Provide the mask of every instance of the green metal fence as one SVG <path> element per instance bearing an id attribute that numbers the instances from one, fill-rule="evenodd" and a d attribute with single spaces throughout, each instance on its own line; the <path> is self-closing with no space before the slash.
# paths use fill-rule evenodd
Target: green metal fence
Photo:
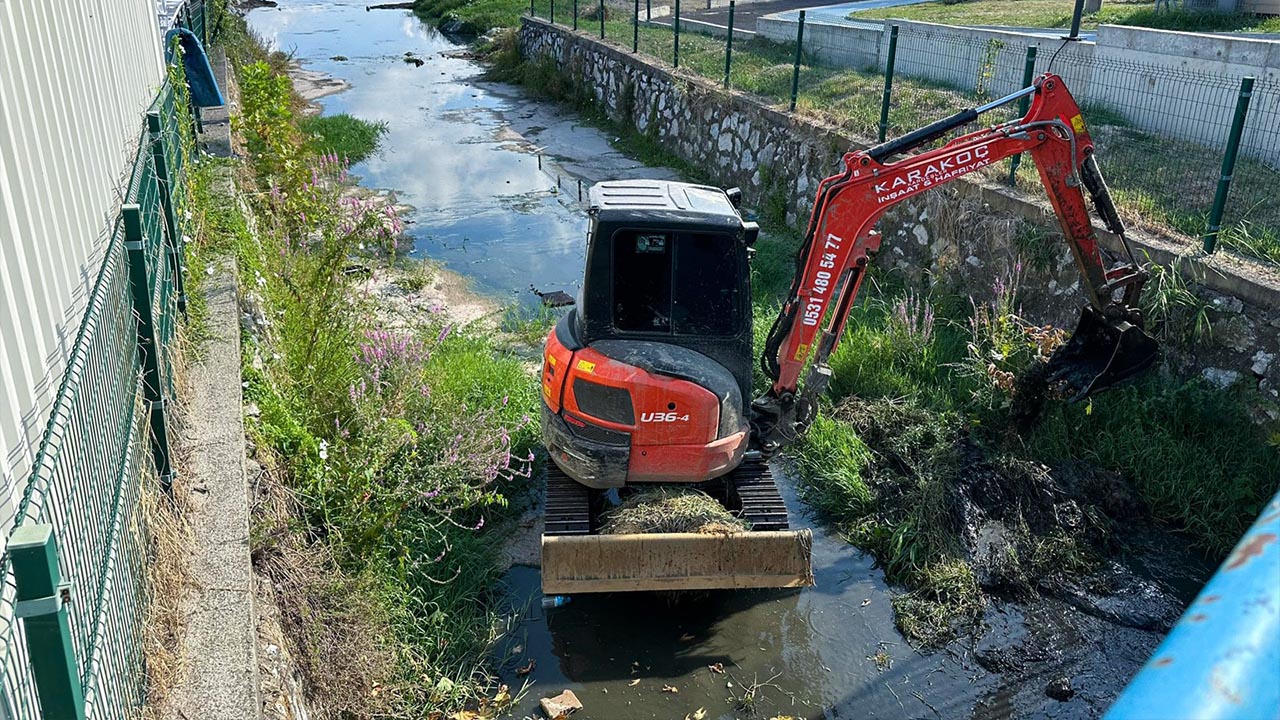
<path id="1" fill-rule="evenodd" d="M 182 261 L 185 173 L 193 142 L 185 90 L 180 74 L 172 72 L 145 116 L 120 213 L 115 219 L 52 407 L 0 566 L 0 653 L 5 659 L 0 718 L 130 718 L 139 716 L 145 699 L 143 622 L 147 606 L 148 531 L 143 516 L 143 494 L 169 485 L 173 476 L 170 447 L 175 387 L 175 348 L 183 302 Z M 205 36 L 203 2 L 184 8 L 178 22 Z"/>
<path id="2" fill-rule="evenodd" d="M 897 136 L 961 109 L 998 98 L 1022 86 L 1028 71 L 1060 73 L 1082 105 L 1101 165 L 1125 219 L 1154 233 L 1185 237 L 1190 250 L 1219 244 L 1269 263 L 1280 263 L 1280 204 L 1274 201 L 1275 188 L 1280 186 L 1280 88 L 1270 77 L 1251 80 L 1201 70 L 1097 57 L 1089 45 L 1055 39 L 843 19 L 813 12 L 802 22 L 798 11 L 773 20 L 775 43 L 750 32 L 716 30 L 717 35 L 691 34 L 678 18 L 659 18 L 648 24 L 613 0 L 606 39 L 736 90 L 755 94 L 778 107 L 821 118 L 870 143 Z M 1024 161 L 1013 171 L 1010 163 L 985 171 L 993 178 L 1035 191 L 1035 169 Z M 1011 118 L 1018 108 L 1012 105 L 981 120 L 990 124 Z M 546 0 L 532 5 L 534 15 L 546 19 Z M 638 42 L 632 40 L 633 22 L 639 25 Z M 785 40 L 777 27 L 787 21 Z M 568 13 L 554 22 L 569 25 Z"/>

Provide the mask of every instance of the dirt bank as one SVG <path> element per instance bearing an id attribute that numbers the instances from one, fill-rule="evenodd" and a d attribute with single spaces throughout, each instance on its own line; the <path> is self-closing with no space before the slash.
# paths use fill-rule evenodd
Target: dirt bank
<path id="1" fill-rule="evenodd" d="M 287 68 L 287 72 L 297 94 L 306 102 L 306 106 L 301 113 L 306 116 L 317 115 L 321 113 L 321 107 L 315 102 L 322 98 L 342 92 L 350 88 L 350 83 L 345 80 L 331 76 L 327 73 L 304 69 L 295 61 L 291 61 Z"/>

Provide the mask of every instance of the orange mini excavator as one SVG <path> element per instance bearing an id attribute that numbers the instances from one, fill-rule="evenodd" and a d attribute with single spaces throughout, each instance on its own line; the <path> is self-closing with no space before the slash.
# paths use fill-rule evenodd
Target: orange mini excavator
<path id="1" fill-rule="evenodd" d="M 1085 203 L 1086 190 L 1102 222 L 1128 247 L 1123 226 L 1100 174 L 1079 107 L 1059 77 L 1045 73 L 1033 85 L 979 108 L 968 109 L 884 144 L 843 156 L 844 171 L 821 182 L 796 264 L 796 277 L 765 342 L 760 364 L 772 387 L 752 402 L 753 339 L 749 260 L 759 227 L 739 214 L 740 191 L 658 180 L 603 182 L 591 189 L 590 230 L 581 299 L 546 339 L 542 376 L 542 434 L 550 457 L 542 554 L 544 593 L 805 586 L 812 583 L 809 531 L 789 531 L 786 510 L 765 460 L 807 429 L 830 378 L 828 360 L 840 339 L 872 254 L 882 245 L 874 225 L 890 206 L 1021 152 L 1032 156 L 1082 277 L 1087 303 L 1073 337 L 1050 358 L 1048 377 L 1080 400 L 1147 368 L 1157 356 L 1158 346 L 1144 331 L 1138 299 L 1147 275 L 1129 252 L 1124 261 L 1108 269 Z M 733 534 L 604 535 L 596 533 L 598 514 L 636 486 L 657 483 L 693 483 L 751 524 L 751 531 Z M 976 120 L 982 113 L 1029 96 L 1027 116 L 960 136 L 941 147 L 895 159 Z"/>

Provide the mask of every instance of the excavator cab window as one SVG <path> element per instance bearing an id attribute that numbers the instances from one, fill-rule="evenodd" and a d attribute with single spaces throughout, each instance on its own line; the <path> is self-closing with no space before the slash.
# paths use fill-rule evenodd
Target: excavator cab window
<path id="1" fill-rule="evenodd" d="M 671 329 L 671 281 L 672 251 L 671 234 L 622 230 L 614 235 L 614 274 L 613 283 L 614 301 L 613 318 L 616 329 L 627 332 L 669 333 Z"/>
<path id="2" fill-rule="evenodd" d="M 725 233 L 659 232 L 644 230 L 620 230 L 613 236 L 613 322 L 618 331 L 700 336 L 728 336 L 737 333 L 741 321 L 740 286 L 734 239 Z"/>

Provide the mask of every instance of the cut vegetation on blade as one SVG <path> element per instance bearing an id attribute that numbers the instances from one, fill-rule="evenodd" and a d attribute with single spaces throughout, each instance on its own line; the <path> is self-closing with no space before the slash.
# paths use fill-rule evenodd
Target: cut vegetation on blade
<path id="1" fill-rule="evenodd" d="M 734 516 L 716 500 L 704 492 L 694 489 L 662 487 L 638 491 L 629 497 L 620 505 L 606 514 L 600 533 L 611 535 L 666 533 L 733 534 L 750 530 L 751 523 Z"/>

